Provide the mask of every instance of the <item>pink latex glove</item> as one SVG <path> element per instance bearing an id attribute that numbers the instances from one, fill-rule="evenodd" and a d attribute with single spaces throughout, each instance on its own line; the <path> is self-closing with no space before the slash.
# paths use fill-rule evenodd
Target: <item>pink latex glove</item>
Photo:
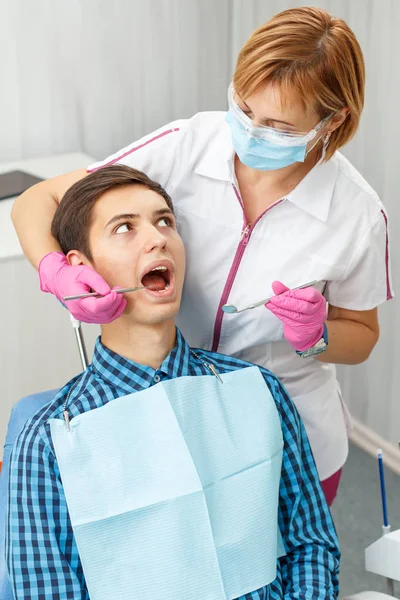
<path id="1" fill-rule="evenodd" d="M 282 321 L 284 328 L 284 335 L 286 340 L 293 346 L 296 351 L 303 352 L 310 348 L 322 338 L 327 314 L 326 308 L 327 306 L 326 300 L 320 292 L 311 287 L 295 290 L 291 290 L 278 280 L 271 285 L 275 294 L 265 306 L 269 310 Z"/>
<path id="2" fill-rule="evenodd" d="M 44 292 L 52 293 L 64 304 L 75 319 L 86 323 L 107 324 L 118 318 L 125 309 L 126 301 L 121 294 L 116 293 L 93 268 L 85 265 L 71 266 L 62 252 L 52 252 L 43 257 L 38 268 L 40 283 L 40 289 Z M 98 298 L 92 297 L 64 302 L 62 297 L 87 293 L 93 290 L 105 297 Z"/>

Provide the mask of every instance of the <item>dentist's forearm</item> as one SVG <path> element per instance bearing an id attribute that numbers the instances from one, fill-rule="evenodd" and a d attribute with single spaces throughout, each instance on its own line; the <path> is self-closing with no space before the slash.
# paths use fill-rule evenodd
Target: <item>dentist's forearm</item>
<path id="1" fill-rule="evenodd" d="M 32 265 L 37 268 L 42 257 L 52 251 L 60 251 L 60 247 L 57 241 L 53 237 L 50 232 L 52 220 L 57 207 L 57 202 L 51 195 L 44 185 L 40 183 L 27 190 L 14 203 L 11 215 L 23 252 Z"/>
<path id="2" fill-rule="evenodd" d="M 74 183 L 88 174 L 84 168 L 38 184 L 30 188 L 15 200 L 12 210 L 11 217 L 24 254 L 31 264 L 37 269 L 42 257 L 53 251 L 60 251 L 60 246 L 51 233 L 51 224 L 58 205 L 66 191 Z"/>
<path id="3" fill-rule="evenodd" d="M 379 337 L 379 330 L 373 329 L 364 323 L 356 322 L 346 319 L 336 319 L 326 321 L 328 332 L 328 348 L 324 353 L 314 357 L 321 362 L 328 363 L 354 365 L 362 363 L 368 359 Z"/>

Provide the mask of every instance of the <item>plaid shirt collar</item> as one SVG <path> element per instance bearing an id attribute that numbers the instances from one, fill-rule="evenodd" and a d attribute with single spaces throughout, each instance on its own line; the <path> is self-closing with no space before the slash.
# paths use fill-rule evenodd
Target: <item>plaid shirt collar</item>
<path id="1" fill-rule="evenodd" d="M 143 390 L 149 387 L 155 383 L 155 377 L 157 373 L 162 379 L 170 379 L 183 376 L 192 375 L 190 364 L 191 355 L 189 346 L 178 329 L 176 329 L 176 345 L 157 370 L 132 361 L 117 354 L 102 344 L 100 337 L 96 341 L 91 367 L 105 381 L 126 393 Z"/>

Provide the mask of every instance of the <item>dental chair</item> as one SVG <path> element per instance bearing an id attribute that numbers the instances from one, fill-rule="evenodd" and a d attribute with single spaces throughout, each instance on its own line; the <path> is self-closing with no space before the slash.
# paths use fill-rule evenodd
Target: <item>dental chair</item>
<path id="1" fill-rule="evenodd" d="M 7 510 L 7 496 L 8 477 L 10 462 L 11 452 L 19 434 L 22 430 L 26 422 L 38 411 L 44 406 L 52 401 L 59 390 L 55 389 L 24 397 L 16 404 L 12 410 L 5 443 L 4 448 L 2 470 L 0 474 L 0 600 L 13 600 L 14 597 L 11 588 L 6 567 L 5 554 L 5 530 Z"/>

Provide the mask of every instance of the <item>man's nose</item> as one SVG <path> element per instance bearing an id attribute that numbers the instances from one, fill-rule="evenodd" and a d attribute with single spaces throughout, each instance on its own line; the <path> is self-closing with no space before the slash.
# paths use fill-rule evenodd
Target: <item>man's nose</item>
<path id="1" fill-rule="evenodd" d="M 151 226 L 146 230 L 146 238 L 144 244 L 144 250 L 149 253 L 155 249 L 165 249 L 167 244 L 167 240 L 165 236 L 160 232 L 158 228 Z"/>

